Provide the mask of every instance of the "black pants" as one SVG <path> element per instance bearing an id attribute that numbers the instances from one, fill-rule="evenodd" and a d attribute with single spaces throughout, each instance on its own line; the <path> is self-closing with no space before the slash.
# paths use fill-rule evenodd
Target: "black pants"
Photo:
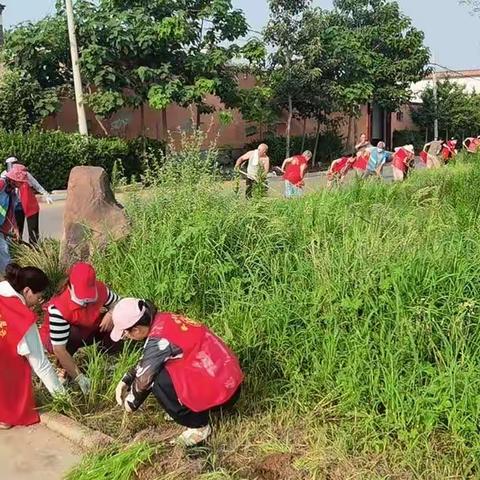
<path id="1" fill-rule="evenodd" d="M 256 190 L 257 191 L 259 196 L 265 196 L 267 192 L 267 188 L 265 184 L 261 184 L 258 181 L 248 178 L 246 180 L 246 192 L 245 194 L 247 199 L 252 198 L 254 190 Z"/>
<path id="2" fill-rule="evenodd" d="M 27 225 L 29 237 L 29 243 L 34 244 L 34 245 L 38 243 L 39 235 L 39 213 L 27 218 Z M 15 217 L 21 238 L 23 235 L 25 220 L 25 214 L 21 208 L 17 208 L 15 211 Z"/>
<path id="3" fill-rule="evenodd" d="M 251 198 L 253 194 L 253 191 L 254 187 L 258 182 L 250 178 L 247 178 L 246 181 L 246 194 L 245 192 L 246 198 Z"/>
<path id="4" fill-rule="evenodd" d="M 97 331 L 90 335 L 86 335 L 84 329 L 71 325 L 69 339 L 66 348 L 72 357 L 80 348 L 91 345 L 98 342 L 101 351 L 114 355 L 120 352 L 123 347 L 123 342 L 118 342 L 116 343 L 111 340 L 109 332 L 103 332 Z"/>
<path id="5" fill-rule="evenodd" d="M 199 428 L 207 426 L 209 422 L 211 413 L 225 408 L 229 408 L 235 404 L 240 395 L 240 387 L 230 400 L 223 405 L 203 412 L 194 412 L 181 404 L 175 390 L 170 376 L 166 368 L 162 368 L 156 377 L 152 388 L 152 392 L 159 403 L 163 408 L 173 419 L 177 423 L 188 428 Z"/>

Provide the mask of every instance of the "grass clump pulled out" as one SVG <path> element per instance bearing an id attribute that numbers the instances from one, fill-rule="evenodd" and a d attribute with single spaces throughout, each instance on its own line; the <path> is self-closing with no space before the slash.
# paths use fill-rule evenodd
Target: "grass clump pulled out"
<path id="1" fill-rule="evenodd" d="M 161 309 L 182 312 L 205 322 L 238 352 L 247 377 L 238 416 L 220 425 L 211 443 L 216 446 L 213 471 L 202 473 L 205 478 L 228 470 L 234 478 L 262 478 L 252 460 L 273 452 L 291 456 L 291 467 L 303 478 L 359 478 L 478 478 L 480 401 L 480 330 L 477 325 L 480 314 L 480 170 L 474 161 L 461 161 L 440 170 L 415 172 L 405 183 L 393 185 L 376 182 L 356 182 L 337 191 L 325 191 L 292 201 L 268 198 L 247 202 L 212 178 L 207 168 L 183 181 L 176 168 L 170 176 L 167 166 L 147 197 L 132 197 L 127 207 L 133 225 L 130 238 L 111 244 L 94 260 L 100 278 L 124 295 L 153 299 Z M 112 387 L 105 382 L 98 385 L 113 406 Z M 147 416 L 159 408 L 146 406 Z"/>

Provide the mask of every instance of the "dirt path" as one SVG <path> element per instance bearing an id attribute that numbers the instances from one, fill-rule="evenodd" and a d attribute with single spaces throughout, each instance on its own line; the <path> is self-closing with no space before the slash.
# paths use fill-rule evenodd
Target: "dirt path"
<path id="1" fill-rule="evenodd" d="M 52 432 L 42 425 L 32 427 L 17 428 L 6 431 L 0 431 L 0 479 L 5 480 L 62 480 L 66 472 L 81 460 L 78 448 L 69 443 L 66 439 Z"/>

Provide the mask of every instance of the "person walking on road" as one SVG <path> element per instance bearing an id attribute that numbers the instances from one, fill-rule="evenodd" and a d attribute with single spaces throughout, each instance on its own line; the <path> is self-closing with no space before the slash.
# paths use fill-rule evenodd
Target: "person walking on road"
<path id="1" fill-rule="evenodd" d="M 240 157 L 237 161 L 235 167 L 236 170 L 240 170 L 242 165 L 246 162 L 248 162 L 246 175 L 246 198 L 251 198 L 253 194 L 253 191 L 256 186 L 262 185 L 263 179 L 270 170 L 270 160 L 267 155 L 268 151 L 268 146 L 262 142 L 256 150 L 249 151 Z"/>
<path id="2" fill-rule="evenodd" d="M 48 204 L 54 203 L 51 196 L 30 173 L 26 167 L 18 162 L 17 157 L 10 157 L 6 162 L 7 166 L 6 170 L 2 174 L 3 178 L 9 176 L 18 180 L 21 184 L 16 192 L 17 196 L 15 203 L 15 217 L 20 235 L 22 237 L 26 218 L 27 223 L 29 242 L 34 245 L 38 242 L 39 236 L 39 216 L 40 208 L 35 193 L 36 192 L 40 193 Z"/>
<path id="3" fill-rule="evenodd" d="M 244 376 L 237 358 L 224 342 L 206 327 L 181 315 L 165 312 L 158 312 L 155 306 L 146 300 L 128 298 L 120 301 L 113 310 L 113 329 L 111 333 L 111 339 L 116 342 L 126 338 L 144 343 L 143 355 L 137 366 L 124 375 L 116 389 L 116 402 L 129 413 L 139 409 L 151 392 L 169 418 L 186 428 L 178 439 L 179 443 L 188 446 L 196 445 L 206 440 L 211 433 L 210 414 L 214 411 L 232 406 L 238 400 Z"/>
<path id="4" fill-rule="evenodd" d="M 9 264 L 6 269 L 6 280 L 0 283 L 0 429 L 7 429 L 13 426 L 24 426 L 38 423 L 40 419 L 35 407 L 31 375 L 33 370 L 52 395 L 62 394 L 64 389 L 45 353 L 40 338 L 36 323 L 37 317 L 33 310 L 42 298 L 42 294 L 49 285 L 49 280 L 43 271 L 35 267 L 28 267 L 22 268 L 15 264 Z"/>
<path id="5" fill-rule="evenodd" d="M 5 177 L 0 178 L 0 274 L 4 273 L 8 264 L 11 262 L 10 249 L 10 243 L 13 238 L 19 240 L 20 236 L 15 218 L 15 208 L 16 196 L 15 192 L 16 186 L 15 182 Z"/>

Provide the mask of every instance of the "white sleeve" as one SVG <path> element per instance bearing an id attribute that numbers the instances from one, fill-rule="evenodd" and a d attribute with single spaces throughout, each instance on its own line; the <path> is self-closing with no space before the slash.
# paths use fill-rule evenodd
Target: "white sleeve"
<path id="1" fill-rule="evenodd" d="M 43 195 L 47 195 L 48 193 L 31 174 L 28 171 L 27 176 L 29 185 L 36 191 L 41 194 Z"/>
<path id="2" fill-rule="evenodd" d="M 40 379 L 50 393 L 53 395 L 64 392 L 64 388 L 61 383 L 52 365 L 45 354 L 38 330 L 36 324 L 32 325 L 18 345 L 17 350 L 18 354 L 26 357 L 32 369 Z"/>

